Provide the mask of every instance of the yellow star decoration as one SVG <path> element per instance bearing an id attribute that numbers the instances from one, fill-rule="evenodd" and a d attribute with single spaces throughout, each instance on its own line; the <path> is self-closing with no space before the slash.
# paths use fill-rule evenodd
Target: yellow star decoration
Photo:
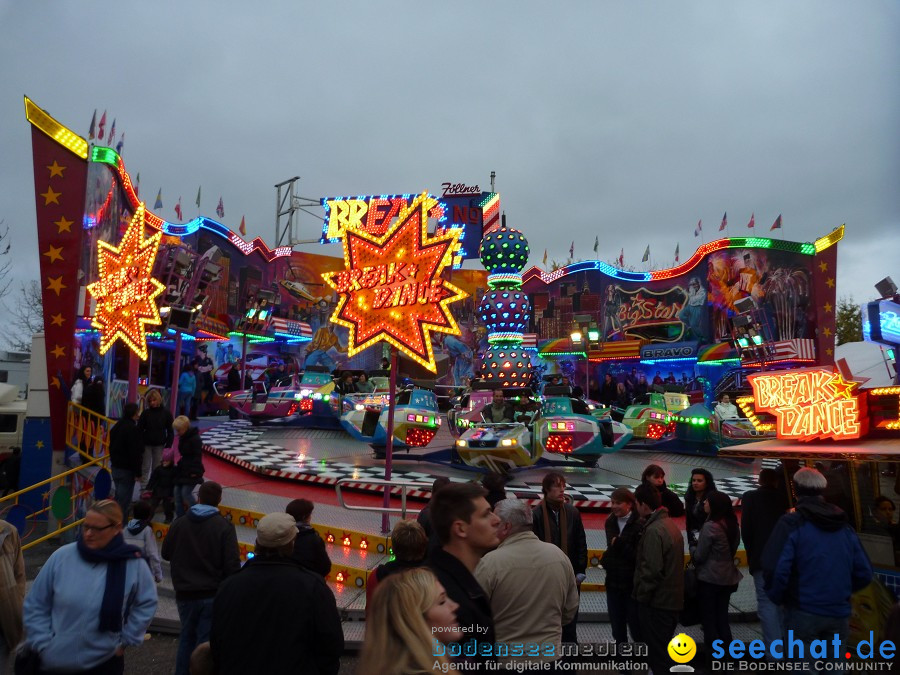
<path id="1" fill-rule="evenodd" d="M 47 191 L 39 194 L 45 198 L 45 206 L 51 203 L 59 204 L 58 198 L 62 193 L 53 191 L 52 187 L 48 187 Z"/>
<path id="2" fill-rule="evenodd" d="M 833 354 L 833 349 L 829 348 L 826 349 L 826 353 L 828 356 L 832 356 Z"/>
<path id="3" fill-rule="evenodd" d="M 824 273 L 825 272 L 827 271 L 828 267 L 827 263 L 825 261 L 821 261 L 823 262 L 820 262 L 819 267 L 820 271 Z"/>
<path id="4" fill-rule="evenodd" d="M 63 173 L 67 168 L 59 165 L 55 159 L 53 164 L 46 167 L 50 172 L 50 178 L 55 177 L 53 176 L 63 177 Z"/>
<path id="5" fill-rule="evenodd" d="M 63 247 L 55 247 L 51 245 L 48 250 L 42 254 L 49 258 L 51 263 L 55 262 L 58 260 L 65 260 L 61 254 Z"/>
<path id="6" fill-rule="evenodd" d="M 49 500 L 51 492 L 49 490 L 43 493 L 42 494 L 42 498 L 45 502 Z"/>
<path id="7" fill-rule="evenodd" d="M 826 302 L 824 306 L 823 307 L 826 313 L 832 313 L 833 307 L 831 304 Z"/>
<path id="8" fill-rule="evenodd" d="M 63 216 L 58 220 L 53 223 L 58 227 L 58 234 L 60 234 L 64 231 L 71 232 L 71 226 L 75 221 L 68 220 Z"/>
<path id="9" fill-rule="evenodd" d="M 849 400 L 852 396 L 852 390 L 859 385 L 857 382 L 849 382 L 844 380 L 841 374 L 837 373 L 829 383 L 834 391 L 836 397 L 842 397 Z"/>
<path id="10" fill-rule="evenodd" d="M 57 388 L 57 389 L 61 389 L 61 385 L 60 381 L 56 376 L 52 376 L 50 381 L 50 385 Z"/>
<path id="11" fill-rule="evenodd" d="M 158 308 L 155 300 L 165 289 L 164 285 L 151 275 L 162 235 L 158 230 L 149 239 L 144 239 L 145 208 L 142 202 L 136 211 L 126 232 L 117 248 L 106 242 L 98 242 L 98 281 L 88 285 L 87 290 L 97 302 L 97 312 L 91 324 L 101 332 L 100 354 L 104 354 L 119 337 L 137 355 L 143 360 L 147 359 L 146 326 L 156 326 L 161 324 Z"/>
<path id="12" fill-rule="evenodd" d="M 58 297 L 61 292 L 60 291 L 68 287 L 62 283 L 62 276 L 52 278 L 48 276 L 48 282 L 47 289 L 55 292 Z"/>
<path id="13" fill-rule="evenodd" d="M 51 318 L 51 323 L 52 325 L 61 327 L 65 320 L 61 313 L 56 313 Z"/>
<path id="14" fill-rule="evenodd" d="M 823 334 L 827 337 L 831 337 L 832 333 L 831 329 L 827 326 L 823 328 Z"/>
<path id="15" fill-rule="evenodd" d="M 40 440 L 36 442 L 36 448 L 41 449 L 45 446 L 43 445 L 45 445 L 43 441 Z"/>
<path id="16" fill-rule="evenodd" d="M 826 281 L 826 285 L 830 288 L 834 288 L 835 286 L 835 280 L 833 277 L 829 277 Z"/>
<path id="17" fill-rule="evenodd" d="M 65 353 L 65 349 L 62 345 L 57 344 L 54 349 L 49 352 L 54 355 L 55 358 L 60 358 L 64 357 Z"/>

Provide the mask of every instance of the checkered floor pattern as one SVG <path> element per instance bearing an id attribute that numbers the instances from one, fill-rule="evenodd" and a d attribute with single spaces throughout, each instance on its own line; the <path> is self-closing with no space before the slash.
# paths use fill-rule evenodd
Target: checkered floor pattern
<path id="1" fill-rule="evenodd" d="M 280 430 L 274 433 L 268 428 L 254 427 L 244 420 L 223 422 L 205 431 L 203 437 L 205 448 L 213 454 L 261 473 L 305 481 L 332 483 L 340 479 L 348 479 L 364 483 L 368 480 L 383 478 L 384 470 L 380 463 L 369 464 L 340 460 L 353 458 L 364 445 L 350 438 L 343 431 L 298 429 Z M 569 493 L 576 502 L 591 502 L 608 503 L 612 491 L 618 487 L 636 488 L 635 482 L 627 480 L 604 483 L 590 482 L 590 476 L 572 475 L 569 479 Z M 756 477 L 751 475 L 716 478 L 716 487 L 736 501 L 747 491 L 757 487 Z M 514 479 L 507 486 L 507 491 L 520 498 L 531 499 L 540 497 L 542 472 Z M 424 470 L 404 470 L 402 466 L 395 466 L 392 476 L 395 480 L 421 482 L 428 485 L 439 475 L 443 475 L 445 471 L 431 471 L 428 463 L 418 463 L 415 468 Z M 272 441 L 306 438 L 312 447 L 326 445 L 346 451 L 347 456 L 329 458 L 328 454 L 290 450 Z M 679 495 L 684 494 L 687 483 L 674 483 L 669 486 Z M 471 480 L 475 475 L 451 476 L 451 480 Z M 763 466 L 775 467 L 775 460 L 763 460 Z M 261 440 L 264 435 L 270 440 Z"/>

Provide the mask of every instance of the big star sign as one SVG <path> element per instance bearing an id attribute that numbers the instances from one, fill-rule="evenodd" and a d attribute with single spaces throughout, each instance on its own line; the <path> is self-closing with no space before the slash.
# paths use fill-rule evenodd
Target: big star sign
<path id="1" fill-rule="evenodd" d="M 359 230 L 348 229 L 343 240 L 345 270 L 323 274 L 323 278 L 341 296 L 330 321 L 349 328 L 348 355 L 353 355 L 380 341 L 388 342 L 431 371 L 437 372 L 430 333 L 437 332 L 459 336 L 460 330 L 449 309 L 450 304 L 468 297 L 466 293 L 441 277 L 442 272 L 452 261 L 452 253 L 461 231 L 452 229 L 440 235 L 428 236 L 428 212 L 435 201 L 424 193 L 415 198 L 383 236 L 377 237 Z"/>
<path id="2" fill-rule="evenodd" d="M 86 289 L 97 302 L 97 310 L 91 324 L 100 330 L 100 353 L 104 355 L 116 339 L 120 339 L 143 360 L 147 359 L 146 326 L 156 326 L 162 324 L 155 299 L 166 288 L 151 275 L 163 232 L 158 231 L 149 238 L 144 240 L 144 227 L 145 209 L 142 203 L 137 209 L 118 247 L 102 241 L 98 242 L 98 255 L 99 281 L 90 284 Z"/>

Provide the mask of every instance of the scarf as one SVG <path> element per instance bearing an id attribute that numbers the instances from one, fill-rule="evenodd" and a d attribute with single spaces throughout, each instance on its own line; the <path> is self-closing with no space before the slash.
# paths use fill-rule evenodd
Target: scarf
<path id="1" fill-rule="evenodd" d="M 565 504 L 560 504 L 559 515 L 559 524 L 560 542 L 559 546 L 564 553 L 568 556 L 567 523 L 565 508 Z M 542 500 L 541 504 L 544 528 L 544 540 L 549 543 L 554 543 L 553 541 L 550 518 L 550 511 L 547 506 L 546 500 Z"/>
<path id="2" fill-rule="evenodd" d="M 123 536 L 120 532 L 103 549 L 91 549 L 86 546 L 80 536 L 77 541 L 77 550 L 84 561 L 91 563 L 106 563 L 106 583 L 99 616 L 99 631 L 120 632 L 122 628 L 122 621 L 127 560 L 142 557 L 140 550 L 136 547 L 125 543 Z"/>

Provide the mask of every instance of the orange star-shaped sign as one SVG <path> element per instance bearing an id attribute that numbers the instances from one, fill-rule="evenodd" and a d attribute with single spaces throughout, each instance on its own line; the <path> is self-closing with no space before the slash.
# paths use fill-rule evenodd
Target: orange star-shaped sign
<path id="1" fill-rule="evenodd" d="M 460 335 L 460 330 L 449 310 L 449 305 L 469 295 L 440 277 L 444 268 L 452 262 L 452 252 L 459 239 L 459 230 L 452 229 L 438 236 L 428 236 L 429 196 L 424 193 L 416 198 L 383 236 L 376 237 L 360 230 L 348 229 L 343 240 L 345 264 L 345 270 L 323 274 L 323 278 L 341 297 L 330 321 L 349 328 L 348 355 L 353 355 L 380 341 L 388 342 L 433 372 L 436 368 L 431 337 L 432 332 Z"/>
<path id="2" fill-rule="evenodd" d="M 858 386 L 857 382 L 844 380 L 844 379 L 840 373 L 836 373 L 835 375 L 829 383 L 833 390 L 836 397 L 842 397 L 849 400 L 853 395 L 853 389 Z"/>
<path id="3" fill-rule="evenodd" d="M 147 359 L 146 326 L 160 325 L 161 321 L 155 299 L 166 288 L 151 275 L 162 234 L 159 230 L 148 239 L 144 239 L 145 208 L 142 203 L 136 211 L 126 232 L 117 248 L 104 241 L 98 242 L 98 255 L 99 281 L 90 284 L 86 289 L 97 302 L 97 312 L 91 324 L 101 332 L 100 353 L 104 354 L 117 339 L 121 339 L 142 359 Z"/>

